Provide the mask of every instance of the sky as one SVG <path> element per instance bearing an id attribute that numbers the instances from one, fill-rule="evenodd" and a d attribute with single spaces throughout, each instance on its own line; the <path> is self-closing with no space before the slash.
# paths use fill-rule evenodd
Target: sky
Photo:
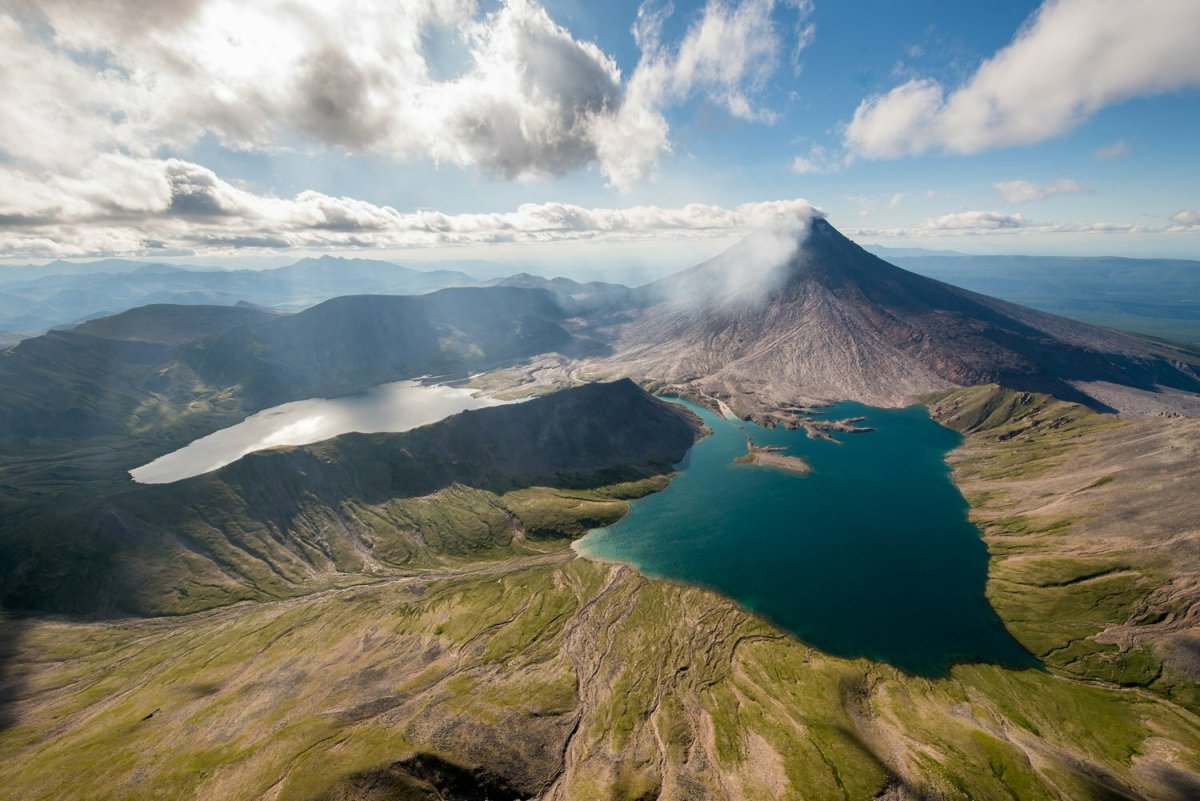
<path id="1" fill-rule="evenodd" d="M 550 266 L 564 274 L 601 263 L 689 265 L 773 218 L 814 208 L 859 242 L 976 252 L 1200 258 L 1200 3 L 1195 0 L 960 0 L 709 0 L 705 2 L 512 0 L 0 0 L 0 262 L 112 256 L 221 263 L 278 263 L 304 253 L 364 254 L 404 261 L 490 259 Z"/>

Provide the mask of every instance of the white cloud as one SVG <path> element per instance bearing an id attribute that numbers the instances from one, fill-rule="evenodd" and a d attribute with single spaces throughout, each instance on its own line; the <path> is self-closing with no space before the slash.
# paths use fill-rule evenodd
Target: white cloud
<path id="1" fill-rule="evenodd" d="M 1167 229 L 1172 232 L 1183 231 L 1191 231 L 1200 230 L 1200 209 L 1183 210 L 1171 217 L 1172 225 Z"/>
<path id="2" fill-rule="evenodd" d="M 845 145 L 862 156 L 892 159 L 936 149 L 962 154 L 1038 142 L 1069 131 L 1101 108 L 1128 99 L 1200 84 L 1200 50 L 1196 45 L 1196 31 L 1200 30 L 1200 4 L 1194 0 L 1047 0 L 1010 44 L 985 61 L 965 84 L 949 92 L 937 80 L 913 79 L 882 95 L 868 97 L 859 105 L 845 132 Z"/>
<path id="3" fill-rule="evenodd" d="M 798 155 L 794 159 L 791 166 L 791 172 L 801 175 L 822 174 L 836 172 L 840 165 L 831 158 L 823 147 L 819 145 L 813 145 L 810 149 L 807 156 Z"/>
<path id="4" fill-rule="evenodd" d="M 865 217 L 870 216 L 877 212 L 881 206 L 892 212 L 896 211 L 912 193 L 908 192 L 897 192 L 889 196 L 885 194 L 874 197 L 870 197 L 863 195 L 846 195 L 845 198 L 855 203 L 857 207 L 859 215 Z"/>
<path id="5" fill-rule="evenodd" d="M 1131 151 L 1127 142 L 1123 140 L 1119 140 L 1109 145 L 1098 148 L 1093 153 L 1092 158 L 1098 161 L 1115 160 L 1125 158 Z"/>
<path id="6" fill-rule="evenodd" d="M 925 220 L 922 227 L 930 231 L 970 231 L 974 232 L 1021 228 L 1026 224 L 1021 214 L 1008 214 L 991 211 L 968 211 L 949 214 Z"/>
<path id="7" fill-rule="evenodd" d="M 1075 193 L 1085 191 L 1085 187 L 1080 183 L 1067 179 L 1062 179 L 1051 184 L 1039 185 L 1029 181 L 1021 180 L 995 183 L 993 186 L 1007 203 L 1014 204 L 1028 203 L 1043 200 L 1060 194 Z"/>
<path id="8" fill-rule="evenodd" d="M 794 174 L 803 175 L 819 174 L 824 172 L 824 167 L 807 157 L 801 156 L 796 156 L 793 161 L 790 169 Z"/>
<path id="9" fill-rule="evenodd" d="M 1124 234 L 1157 233 L 1184 229 L 1117 223 L 1056 223 L 1032 221 L 1020 214 L 1012 214 L 995 211 L 973 210 L 947 214 L 926 219 L 914 226 L 887 228 L 865 228 L 849 229 L 847 233 L 854 236 L 892 238 L 930 238 L 972 236 L 1054 234 Z"/>
<path id="10" fill-rule="evenodd" d="M 877 200 L 863 195 L 846 195 L 845 198 L 856 204 L 858 210 L 859 216 L 866 217 L 877 211 L 879 205 Z"/>
<path id="11" fill-rule="evenodd" d="M 708 0 L 700 17 L 688 29 L 681 42 L 673 50 L 662 43 L 662 27 L 673 8 L 644 2 L 640 8 L 632 31 L 643 55 L 626 86 L 625 100 L 616 114 L 596 118 L 592 131 L 602 170 L 614 186 L 624 189 L 649 175 L 663 153 L 669 149 L 668 125 L 662 113 L 664 107 L 698 95 L 723 108 L 733 117 L 753 121 L 774 122 L 775 112 L 757 105 L 754 99 L 777 68 L 785 43 L 784 32 L 774 18 L 777 0 L 745 0 L 734 7 L 721 0 Z M 787 3 L 795 8 L 798 30 L 793 57 L 812 40 L 813 30 L 801 24 L 811 11 L 811 4 L 803 1 Z"/>
<path id="12" fill-rule="evenodd" d="M 535 0 L 506 0 L 492 13 L 482 14 L 475 0 L 168 0 L 148 5 L 128 0 L 98 3 L 87 0 L 12 0 L 0 10 L 0 86 L 7 108 L 0 125 L 0 155 L 50 168 L 66 163 L 77 168 L 108 152 L 148 158 L 165 148 L 184 148 L 207 133 L 234 149 L 271 150 L 316 146 L 476 166 L 486 173 L 506 178 L 561 174 L 594 164 L 618 187 L 625 188 L 650 174 L 671 143 L 663 109 L 694 96 L 705 96 L 738 118 L 764 121 L 773 116 L 755 100 L 778 64 L 789 31 L 774 18 L 776 0 L 747 0 L 735 6 L 711 0 L 678 43 L 663 43 L 658 30 L 669 9 L 639 11 L 640 64 L 626 81 L 611 57 L 554 22 Z M 468 54 L 462 64 L 447 64 L 430 42 L 449 42 L 442 50 Z"/>
<path id="13" fill-rule="evenodd" d="M 70 177 L 35 175 L 11 165 L 0 165 L 0 256 L 15 257 L 74 256 L 145 252 L 163 248 L 208 252 L 244 248 L 394 248 L 517 242 L 661 239 L 727 236 L 781 217 L 808 216 L 817 212 L 802 199 L 745 204 L 732 208 L 692 203 L 675 209 L 652 206 L 591 209 L 563 203 L 526 204 L 506 213 L 448 214 L 435 211 L 406 212 L 356 199 L 307 191 L 289 199 L 257 194 L 230 184 L 203 166 L 175 159 L 162 160 L 107 155 Z"/>

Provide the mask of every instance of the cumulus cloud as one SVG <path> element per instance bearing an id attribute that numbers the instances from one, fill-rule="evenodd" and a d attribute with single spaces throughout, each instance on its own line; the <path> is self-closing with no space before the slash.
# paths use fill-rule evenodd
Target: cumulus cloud
<path id="1" fill-rule="evenodd" d="M 962 86 L 949 90 L 936 80 L 915 78 L 882 95 L 865 98 L 857 108 L 844 134 L 846 146 L 861 156 L 893 159 L 937 149 L 962 154 L 1038 142 L 1069 131 L 1103 107 L 1129 99 L 1200 84 L 1200 61 L 1194 35 L 1200 28 L 1200 4 L 1192 0 L 1047 0 L 1009 44 L 985 62 Z"/>
<path id="2" fill-rule="evenodd" d="M 1067 179 L 1062 179 L 1051 184 L 1041 185 L 1025 180 L 1019 180 L 995 183 L 993 186 L 1007 203 L 1018 204 L 1040 201 L 1057 195 L 1081 192 L 1086 189 L 1083 185 L 1075 181 Z"/>
<path id="3" fill-rule="evenodd" d="M 316 146 L 465 165 L 507 179 L 559 174 L 596 164 L 613 184 L 624 189 L 650 174 L 670 144 L 666 107 L 702 95 L 740 119 L 769 120 L 772 113 L 755 102 L 794 30 L 776 19 L 776 0 L 748 0 L 737 5 L 710 0 L 678 42 L 663 42 L 660 27 L 671 8 L 642 7 L 636 28 L 642 59 L 627 80 L 609 54 L 554 22 L 537 0 L 508 0 L 486 14 L 474 0 L 165 0 L 147 5 L 129 0 L 12 0 L 0 5 L 0 86 L 8 108 L 0 125 L 0 155 L 50 168 L 65 163 L 77 168 L 106 152 L 149 158 L 165 148 L 182 149 L 206 134 L 235 150 L 272 150 Z M 467 54 L 461 63 L 448 63 L 430 48 L 437 40 L 452 44 L 445 50 Z M 808 6 L 790 2 L 795 18 L 804 19 Z"/>
<path id="4" fill-rule="evenodd" d="M 775 21 L 776 0 L 745 0 L 734 7 L 720 0 L 709 0 L 699 18 L 693 22 L 677 47 L 667 47 L 662 40 L 662 27 L 673 8 L 646 2 L 639 8 L 633 32 L 642 56 L 627 84 L 624 102 L 614 115 L 595 118 L 593 132 L 601 168 L 613 185 L 624 189 L 649 175 L 663 153 L 670 149 L 669 127 L 662 113 L 663 108 L 700 95 L 738 119 L 774 122 L 774 112 L 757 104 L 754 99 L 777 68 L 785 46 L 786 30 Z M 812 40 L 812 27 L 801 24 L 812 11 L 809 1 L 791 2 L 799 26 L 792 57 Z"/>
<path id="5" fill-rule="evenodd" d="M 722 237 L 781 218 L 813 215 L 813 206 L 801 199 L 745 204 L 732 208 L 701 204 L 679 207 L 586 208 L 564 203 L 527 204 L 505 213 L 451 214 L 428 210 L 405 212 L 352 198 L 307 191 L 288 199 L 258 194 L 228 183 L 204 166 L 180 160 L 104 155 L 74 176 L 32 173 L 11 165 L 0 165 L 0 255 L 22 257 L 71 256 L 142 253 L 162 248 L 207 251 L 241 248 L 388 248 L 598 239 L 615 240 Z"/>
<path id="6" fill-rule="evenodd" d="M 796 156 L 793 161 L 791 167 L 791 171 L 796 174 L 800 175 L 819 174 L 824 171 L 822 166 L 810 158 L 802 156 Z"/>

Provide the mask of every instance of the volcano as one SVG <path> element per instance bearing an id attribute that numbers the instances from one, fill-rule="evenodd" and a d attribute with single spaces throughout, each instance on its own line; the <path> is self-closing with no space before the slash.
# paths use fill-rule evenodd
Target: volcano
<path id="1" fill-rule="evenodd" d="M 955 287 L 903 270 L 862 249 L 819 216 L 803 223 L 774 225 L 755 232 L 714 259 L 640 289 L 640 307 L 608 327 L 617 350 L 609 365 L 646 380 L 725 399 L 748 410 L 800 403 L 851 400 L 890 407 L 910 403 L 920 394 L 949 387 L 996 383 L 1013 389 L 1044 392 L 1100 410 L 1134 415 L 1200 411 L 1200 354 L 1163 343 L 1065 319 Z"/>

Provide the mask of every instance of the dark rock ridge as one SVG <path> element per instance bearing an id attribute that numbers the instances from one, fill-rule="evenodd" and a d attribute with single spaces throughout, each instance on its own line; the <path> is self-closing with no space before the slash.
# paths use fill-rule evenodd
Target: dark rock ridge
<path id="1" fill-rule="evenodd" d="M 332 502 L 350 497 L 373 504 L 400 495 L 427 495 L 456 483 L 498 493 L 517 488 L 538 485 L 587 487 L 629 480 L 669 471 L 685 454 L 699 433 L 700 423 L 689 413 L 650 396 L 627 379 L 610 383 L 582 385 L 518 404 L 464 411 L 440 422 L 402 433 L 346 434 L 312 445 L 255 452 L 207 476 L 176 482 L 178 486 L 218 481 L 242 497 L 263 491 L 292 498 L 313 497 Z"/>
<path id="2" fill-rule="evenodd" d="M 171 346 L 218 334 L 235 327 L 265 322 L 275 317 L 273 313 L 248 304 L 230 306 L 204 305 L 148 304 L 118 314 L 87 321 L 73 328 L 74 333 L 108 340 L 153 343 Z"/>
<path id="3" fill-rule="evenodd" d="M 301 592 L 318 577 L 350 572 L 386 572 L 382 554 L 416 543 L 432 551 L 439 524 L 388 506 L 398 499 L 421 498 L 459 486 L 496 493 L 531 486 L 596 487 L 670 472 L 700 435 L 703 426 L 689 412 L 656 399 L 626 380 L 569 389 L 523 403 L 464 412 L 432 425 L 397 434 L 349 434 L 309 446 L 276 449 L 252 454 L 215 472 L 171 484 L 139 486 L 104 498 L 66 498 L 11 504 L 0 511 L 0 601 L 7 607 L 94 613 L 112 612 L 155 613 L 171 607 L 169 598 L 191 595 L 190 609 L 250 598 L 277 597 Z M 512 525 L 511 515 L 470 495 L 421 513 L 450 516 L 455 536 L 482 526 L 492 531 L 467 549 L 493 547 Z"/>
<path id="4" fill-rule="evenodd" d="M 909 403 L 917 394 L 939 388 L 994 383 L 1022 390 L 1044 392 L 1104 410 L 1134 411 L 1147 406 L 1167 409 L 1195 402 L 1200 386 L 1197 355 L 1168 345 L 1069 320 L 977 294 L 905 271 L 872 255 L 841 235 L 825 219 L 815 218 L 791 256 L 775 266 L 746 268 L 761 260 L 770 231 L 759 231 L 717 258 L 639 290 L 643 307 L 608 332 L 619 343 L 612 364 L 629 373 L 665 382 L 690 383 L 720 398 L 754 394 L 769 402 L 851 399 L 886 405 Z"/>

